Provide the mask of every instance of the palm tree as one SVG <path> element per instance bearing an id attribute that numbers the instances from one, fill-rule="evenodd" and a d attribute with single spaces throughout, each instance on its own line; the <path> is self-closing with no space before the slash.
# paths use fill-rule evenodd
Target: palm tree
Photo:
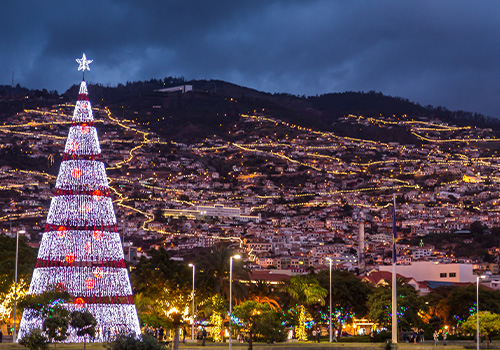
<path id="1" fill-rule="evenodd" d="M 291 277 L 289 281 L 282 286 L 282 291 L 290 295 L 298 304 L 305 305 L 317 304 L 324 305 L 325 301 L 324 299 L 328 293 L 326 289 L 322 287 L 318 281 L 313 276 L 309 275 L 298 275 Z"/>
<path id="2" fill-rule="evenodd" d="M 277 295 L 275 294 L 273 289 L 268 282 L 262 280 L 258 280 L 257 283 L 250 285 L 249 290 L 249 299 L 258 303 L 263 304 L 268 304 L 271 308 L 275 310 L 280 309 L 280 305 L 277 301 Z"/>
<path id="3" fill-rule="evenodd" d="M 229 296 L 229 280 L 230 258 L 236 254 L 234 250 L 227 244 L 220 244 L 212 247 L 209 252 L 201 254 L 197 263 L 200 267 L 200 274 L 199 279 L 201 284 L 208 290 L 220 295 L 227 300 Z M 248 280 L 248 270 L 244 268 L 240 260 L 233 260 L 233 281 L 232 290 L 233 298 L 237 301 L 244 300 L 247 294 L 245 286 L 238 282 L 239 278 Z"/>
<path id="4" fill-rule="evenodd" d="M 298 275 L 292 277 L 288 282 L 283 285 L 282 291 L 291 296 L 295 301 L 299 309 L 299 324 L 296 330 L 297 338 L 302 341 L 307 339 L 305 329 L 305 323 L 307 315 L 305 305 L 312 305 L 317 304 L 324 305 L 328 291 L 320 285 L 318 281 L 311 275 Z"/>

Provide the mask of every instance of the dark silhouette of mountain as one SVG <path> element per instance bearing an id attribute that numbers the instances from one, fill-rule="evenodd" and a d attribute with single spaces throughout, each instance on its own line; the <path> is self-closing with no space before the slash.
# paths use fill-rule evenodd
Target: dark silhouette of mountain
<path id="1" fill-rule="evenodd" d="M 218 80 L 199 80 L 187 81 L 182 77 L 168 77 L 164 79 L 152 79 L 148 81 L 130 82 L 113 87 L 96 84 L 89 84 L 89 92 L 93 104 L 107 106 L 114 115 L 141 123 L 163 136 L 178 141 L 194 141 L 223 131 L 238 119 L 240 114 L 259 114 L 324 131 L 331 131 L 342 136 L 359 137 L 386 142 L 418 143 L 414 136 L 402 128 L 393 127 L 393 132 L 389 133 L 375 126 L 350 124 L 340 122 L 339 118 L 352 114 L 369 117 L 406 115 L 416 120 L 429 120 L 438 119 L 449 124 L 472 125 L 500 130 L 500 121 L 477 113 L 458 111 L 450 111 L 443 107 L 422 106 L 403 98 L 386 96 L 379 92 L 353 92 L 333 93 L 316 96 L 298 96 L 284 93 L 274 94 L 259 91 Z M 76 101 L 79 85 L 74 85 L 58 98 L 55 92 L 22 90 L 10 91 L 0 86 L 0 95 L 2 111 L 11 113 L 16 109 L 26 108 L 26 98 L 16 100 L 15 96 L 30 95 L 29 102 L 43 99 L 44 103 L 60 101 Z M 192 85 L 194 90 L 187 93 L 175 92 L 161 92 L 157 90 L 185 84 Z"/>
<path id="2" fill-rule="evenodd" d="M 5 85 L 0 85 L 0 122 L 24 109 L 31 109 L 39 107 L 49 107 L 57 103 L 58 103 L 59 97 L 57 91 L 48 92 L 47 90 L 31 90 L 21 87 L 19 84 L 15 86 Z"/>

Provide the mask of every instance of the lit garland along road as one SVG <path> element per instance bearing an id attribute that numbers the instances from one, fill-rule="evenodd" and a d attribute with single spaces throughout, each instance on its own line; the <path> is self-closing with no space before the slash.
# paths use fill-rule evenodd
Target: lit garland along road
<path id="1" fill-rule="evenodd" d="M 312 165 L 295 160 L 285 155 L 271 151 L 264 151 L 253 148 L 247 148 L 235 143 L 232 143 L 233 146 L 248 152 L 254 152 L 267 154 L 273 156 L 284 159 L 290 162 L 309 167 L 317 171 L 321 171 L 321 169 Z M 331 172 L 334 173 L 338 173 L 336 172 Z"/>
<path id="2" fill-rule="evenodd" d="M 446 160 L 447 163 L 440 161 L 424 159 L 388 160 L 363 163 L 353 162 L 348 164 L 354 166 L 367 167 L 375 165 L 402 163 L 415 163 L 420 166 L 436 163 L 437 164 L 448 165 L 451 163 L 460 163 L 464 165 L 471 160 L 466 155 L 457 155 L 463 160 Z M 244 147 L 252 151 L 256 151 L 260 147 L 283 147 L 299 149 L 321 150 L 332 149 L 338 149 L 339 145 L 331 146 L 313 146 L 291 145 L 280 143 L 271 143 L 238 144 L 237 147 Z M 427 126 L 432 125 L 432 130 L 441 131 L 470 130 L 472 127 L 450 127 L 450 126 L 411 120 L 413 121 L 407 121 L 391 122 L 381 121 L 381 124 L 388 124 L 395 125 L 406 124 L 410 125 L 417 124 L 421 124 Z M 330 133 L 315 132 L 313 130 L 287 123 L 282 122 L 269 118 L 258 116 L 254 116 L 242 115 L 243 118 L 247 118 L 274 123 L 276 125 L 281 124 L 286 126 L 321 134 L 323 136 L 330 137 L 341 138 Z M 380 146 L 389 146 L 388 144 L 367 140 L 348 138 L 344 139 L 351 141 L 355 140 L 362 143 L 358 146 L 367 148 L 363 143 L 376 143 Z M 194 151 L 210 151 L 228 148 L 225 144 L 224 146 L 195 148 Z M 495 166 L 487 159 L 471 159 L 474 163 L 490 166 Z M 331 173 L 339 175 L 348 175 L 353 173 L 339 171 Z M 329 158 L 328 156 L 308 153 L 307 155 L 311 157 L 322 157 Z M 399 174 L 404 175 L 414 175 L 419 172 L 406 172 L 400 171 Z M 342 164 L 347 164 L 336 157 L 331 157 L 330 159 L 334 160 Z M 448 157 L 448 155 L 438 149 L 433 151 Z M 274 152 L 268 154 L 283 158 L 281 154 Z M 299 164 L 315 168 L 314 165 L 299 162 Z M 459 141 L 466 142 L 471 139 L 456 139 Z M 479 140 L 493 140 L 491 139 L 476 139 Z M 350 118 L 358 118 L 351 115 Z M 391 145 L 389 149 L 395 149 Z M 392 179 L 394 182 L 399 180 Z M 373 118 L 369 120 L 376 121 Z"/>
<path id="3" fill-rule="evenodd" d="M 247 117 L 285 125 L 285 126 L 299 130 L 309 131 L 315 134 L 330 138 L 374 144 L 378 146 L 386 146 L 390 149 L 396 149 L 393 146 L 375 141 L 350 138 L 343 138 L 336 136 L 331 133 L 324 133 L 291 124 L 275 121 L 270 118 L 251 116 Z M 123 124 L 126 120 L 119 121 L 118 119 L 112 118 L 110 112 L 106 108 L 106 111 L 111 121 L 119 126 L 142 134 L 144 139 L 141 144 L 131 150 L 129 159 L 117 164 L 114 168 L 121 167 L 125 164 L 133 159 L 134 151 L 148 144 L 168 144 L 168 142 L 154 141 L 147 139 L 149 133 L 141 131 Z M 292 147 L 298 149 L 319 150 L 338 149 L 340 146 L 313 146 L 291 145 L 280 143 L 268 142 L 270 143 L 252 144 L 232 144 L 232 146 L 239 147 L 254 148 L 250 151 L 260 151 L 255 149 L 257 147 Z M 274 152 L 267 152 L 261 151 L 272 156 L 279 157 L 288 161 L 310 167 L 315 170 L 319 170 L 319 168 L 309 164 L 298 161 L 280 153 Z M 395 164 L 396 160 L 388 160 L 384 161 L 361 163 L 348 163 L 351 165 L 366 167 L 385 164 Z M 463 164 L 470 161 L 468 157 L 462 154 L 454 154 L 462 160 L 452 160 L 437 162 L 444 165 L 452 163 Z M 147 217 L 152 217 L 149 214 L 125 205 L 124 201 L 130 200 L 120 195 L 117 204 L 130 209 L 136 211 Z M 155 189 L 164 193 L 179 193 L 179 190 L 162 188 L 151 185 L 141 184 L 142 187 Z M 473 160 L 476 163 L 496 167 L 500 166 L 492 163 L 493 158 L 481 158 Z M 227 149 L 230 145 L 223 145 L 223 146 L 200 148 L 192 148 L 193 151 L 202 151 Z M 418 159 L 407 159 L 396 163 L 422 163 L 426 160 Z M 332 195 L 336 191 L 330 192 L 307 194 L 299 194 L 294 196 Z M 337 162 L 341 159 L 329 156 L 309 153 L 308 156 L 313 157 L 322 157 L 329 158 Z M 102 142 L 133 143 L 138 141 L 107 140 Z M 405 182 L 394 178 L 383 178 L 379 181 L 396 181 Z M 367 191 L 372 189 L 358 189 L 351 192 Z M 127 180 L 115 178 L 110 180 L 119 182 Z M 354 174 L 343 172 L 329 172 L 337 174 Z M 443 126 L 436 125 L 441 131 L 445 129 Z M 377 187 L 372 190 L 383 190 L 383 187 Z M 366 148 L 376 148 L 365 145 L 360 145 Z M 72 122 L 61 122 L 58 124 L 69 124 Z M 50 177 L 52 175 L 41 173 L 41 175 Z M 189 205 L 195 205 L 190 202 L 183 203 Z M 24 124 L 21 126 L 34 126 L 35 124 L 28 125 Z M 413 174 L 417 172 L 408 172 L 404 174 Z M 408 123 L 417 123 L 416 121 L 405 122 Z M 418 123 L 426 124 L 423 121 Z M 45 124 L 55 124 L 53 123 L 42 123 Z M 53 137 L 51 134 L 46 136 Z M 17 128 L 22 125 L 16 125 Z M 62 140 L 66 137 L 60 137 Z M 133 182 L 128 179 L 127 182 Z M 438 149 L 438 153 L 442 153 Z M 427 159 L 426 163 L 430 163 Z M 113 189 L 118 194 L 119 192 Z M 39 123 L 36 125 L 43 125 Z M 494 181 L 499 180 L 495 178 Z"/>
<path id="4" fill-rule="evenodd" d="M 132 161 L 134 157 L 134 152 L 147 145 L 153 143 L 158 143 L 167 144 L 164 142 L 154 142 L 147 137 L 149 133 L 128 126 L 123 123 L 131 121 L 126 120 L 122 121 L 112 117 L 111 112 L 106 106 L 105 111 L 109 119 L 114 123 L 127 130 L 142 134 L 143 140 L 140 145 L 132 148 L 129 152 L 129 158 L 123 161 L 118 163 L 113 167 L 106 168 L 107 170 L 112 169 L 117 169 L 121 168 L 126 164 Z M 146 220 L 143 222 L 142 229 L 148 231 L 154 231 L 163 234 L 167 234 L 159 230 L 151 229 L 147 227 L 150 222 L 154 221 L 154 215 L 140 210 L 131 206 L 124 204 L 127 201 L 133 200 L 126 197 L 111 185 L 112 182 L 118 180 L 122 181 L 125 179 L 115 179 L 108 177 L 109 183 L 109 188 L 120 198 L 114 201 L 118 206 L 137 212 L 146 217 Z M 141 187 L 158 189 L 162 192 L 168 192 L 163 188 L 149 185 L 141 184 Z M 173 201 L 193 206 L 195 205 L 190 202 L 171 199 Z M 178 192 L 178 190 L 169 190 L 169 192 Z M 126 181 L 130 183 L 135 183 L 135 182 L 128 180 Z"/>
<path id="5" fill-rule="evenodd" d="M 20 213 L 10 214 L 5 215 L 1 217 L 0 218 L 0 222 L 7 222 L 13 220 L 21 219 L 25 218 L 29 218 L 44 217 L 48 214 L 48 210 L 39 210 L 37 211 Z"/>
<path id="6" fill-rule="evenodd" d="M 15 131 L 10 129 L 13 129 L 27 127 L 51 126 L 56 125 L 69 125 L 73 124 L 73 121 L 62 121 L 40 122 L 35 122 L 33 121 L 28 123 L 20 124 L 0 125 L 0 132 L 10 133 L 17 134 L 39 138 L 59 139 L 64 140 L 66 139 L 66 136 L 59 136 L 50 134 L 46 134 L 38 133 L 35 135 L 31 132 Z M 56 113 L 44 111 L 36 110 L 26 110 L 25 108 L 24 113 L 34 113 L 44 115 L 49 115 L 57 117 L 64 117 L 67 119 L 68 115 L 63 113 Z M 95 120 L 96 123 L 103 121 L 101 120 Z"/>
<path id="7" fill-rule="evenodd" d="M 401 163 L 434 164 L 448 165 L 454 163 L 465 165 L 471 161 L 478 164 L 500 168 L 500 165 L 496 165 L 491 163 L 492 158 L 487 158 L 471 159 L 464 155 L 459 155 L 463 160 L 454 160 L 440 161 L 425 159 L 395 160 L 377 161 L 374 162 L 360 163 L 353 162 L 349 164 L 355 166 L 368 167 L 374 165 Z M 301 130 L 317 133 L 323 136 L 352 141 L 354 140 L 362 143 L 370 143 L 388 147 L 393 150 L 395 148 L 384 143 L 367 140 L 348 138 L 342 138 L 330 133 L 325 133 L 287 123 L 264 117 L 258 116 L 242 115 L 243 118 L 247 118 L 274 123 L 276 125 L 281 124 L 285 126 Z M 446 125 L 442 125 L 419 121 L 410 121 L 390 122 L 380 121 L 386 124 L 413 124 L 432 125 L 437 131 L 469 130 L 473 127 L 451 127 Z M 465 142 L 474 141 L 481 142 L 486 141 L 490 142 L 495 141 L 500 141 L 500 139 L 490 139 L 483 138 L 479 139 L 459 139 L 443 140 L 425 139 L 430 142 Z M 271 145 L 279 145 L 277 144 L 262 144 L 256 143 L 254 144 L 236 145 L 244 147 L 248 145 L 248 150 L 257 151 L 256 147 Z M 338 146 L 327 146 L 325 147 L 309 147 L 312 149 L 338 148 Z M 400 175 L 414 175 L 418 172 L 408 172 L 404 173 L 400 171 Z M 353 174 L 339 171 L 330 173 L 341 175 Z M 315 167 L 306 163 L 299 162 L 299 164 L 311 167 L 315 170 Z M 280 156 L 280 153 L 271 152 L 270 155 Z M 436 151 L 444 155 L 445 153 L 438 150 Z M 392 181 L 398 181 L 397 179 L 391 178 Z M 350 118 L 358 118 L 351 115 Z M 363 148 L 363 144 L 357 145 Z M 312 153 L 307 155 L 314 156 Z M 301 146 L 297 146 L 299 149 Z"/>
<path id="8" fill-rule="evenodd" d="M 291 129 L 309 132 L 313 134 L 322 136 L 332 138 L 343 141 L 350 141 L 363 143 L 359 147 L 366 148 L 374 148 L 372 147 L 368 147 L 364 143 L 369 144 L 386 147 L 388 149 L 394 149 L 394 147 L 386 143 L 381 142 L 377 141 L 346 137 L 341 137 L 334 134 L 330 132 L 326 132 L 318 131 L 312 129 L 281 121 L 275 120 L 271 118 L 260 116 L 240 114 L 241 118 L 246 118 L 273 123 L 276 125 L 282 125 Z"/>
<path id="9" fill-rule="evenodd" d="M 148 223 L 154 221 L 154 215 L 140 210 L 131 206 L 124 204 L 124 201 L 129 200 L 125 197 L 124 197 L 122 193 L 118 192 L 115 188 L 110 185 L 109 184 L 109 188 L 119 197 L 118 199 L 113 201 L 115 203 L 119 206 L 133 211 L 145 216 L 147 218 L 146 219 L 143 223 L 142 229 L 149 231 L 151 231 L 150 229 L 146 227 Z"/>
<path id="10" fill-rule="evenodd" d="M 65 137 L 47 134 L 38 134 L 34 137 L 39 138 L 48 138 L 55 139 L 64 140 L 67 138 Z M 25 132 L 9 130 L 2 129 L 0 126 L 0 131 L 13 134 L 16 134 L 28 136 L 33 136 L 33 133 L 29 132 Z"/>
<path id="11" fill-rule="evenodd" d="M 132 148 L 129 152 L 129 158 L 116 164 L 114 167 L 109 167 L 105 170 L 117 169 L 122 168 L 124 164 L 130 163 L 133 160 L 135 151 L 151 143 L 151 140 L 146 137 L 150 134 L 147 132 L 141 131 L 135 128 L 130 127 L 124 124 L 117 119 L 112 117 L 111 112 L 109 108 L 105 107 L 105 111 L 109 119 L 119 126 L 127 130 L 136 131 L 134 132 L 142 134 L 143 140 L 140 145 Z"/>
<path id="12" fill-rule="evenodd" d="M 147 136 L 149 133 L 141 131 L 123 124 L 125 121 L 121 122 L 117 119 L 112 117 L 108 108 L 104 108 L 108 117 L 112 122 L 125 129 L 134 131 L 143 135 L 144 140 L 141 144 L 133 148 L 129 152 L 129 158 L 108 169 L 115 169 L 120 168 L 125 164 L 131 162 L 134 156 L 134 152 L 150 142 Z M 14 128 L 59 125 L 69 125 L 73 124 L 73 121 L 54 121 L 52 122 L 31 122 L 23 124 L 9 125 L 0 126 L 0 132 L 5 132 L 33 136 L 33 133 L 29 132 L 21 132 L 10 130 Z M 150 222 L 154 220 L 154 215 L 147 213 L 125 204 L 124 203 L 127 199 L 119 192 L 114 188 L 110 186 L 110 189 L 114 191 L 119 198 L 120 199 L 115 200 L 116 204 L 122 207 L 139 213 L 145 216 L 148 220 L 143 223 L 143 228 L 147 229 L 145 226 Z M 31 216 L 29 217 L 46 215 L 48 211 L 41 211 L 36 213 L 36 212 L 21 214 L 13 214 L 0 217 L 0 221 L 7 221 L 13 218 L 24 217 Z M 24 110 L 25 113 L 35 113 L 43 115 L 47 115 L 57 117 L 62 117 L 67 118 L 68 114 L 36 110 Z M 40 175 L 49 178 L 55 179 L 55 176 L 45 173 L 30 171 L 17 170 L 16 172 L 25 173 L 35 175 Z M 68 136 L 58 136 L 47 134 L 37 134 L 36 137 L 38 137 L 66 140 Z M 101 120 L 94 120 L 94 123 L 103 122 L 102 118 Z M 110 183 L 114 180 L 108 177 Z M 127 141 L 123 141 L 120 143 L 127 143 Z M 116 142 L 116 140 L 112 140 L 111 142 Z M 94 108 L 94 110 L 99 111 L 99 110 Z M 21 186 L 14 186 L 17 187 L 23 187 Z"/>
<path id="13" fill-rule="evenodd" d="M 317 171 L 323 171 L 329 174 L 342 175 L 350 175 L 356 172 L 347 172 L 328 170 L 323 170 L 311 164 L 302 162 L 291 158 L 283 154 L 271 151 L 265 151 L 254 148 L 248 148 L 236 143 L 232 143 L 231 145 L 238 148 L 248 152 L 252 152 L 261 153 L 272 156 L 280 158 L 288 161 L 294 163 L 305 166 Z M 380 180 L 391 181 L 395 181 L 410 185 L 408 181 L 405 181 L 394 178 L 386 178 Z M 371 163 L 366 163 L 367 165 L 370 164 L 371 166 Z M 392 163 L 397 161 L 391 161 Z"/>
<path id="14" fill-rule="evenodd" d="M 109 119 L 116 124 L 124 129 L 134 131 L 143 135 L 143 140 L 140 145 L 133 147 L 129 152 L 129 158 L 116 164 L 114 167 L 110 167 L 106 168 L 106 170 L 122 168 L 124 164 L 126 164 L 132 161 L 134 157 L 134 152 L 143 147 L 151 142 L 147 137 L 149 133 L 141 131 L 135 128 L 130 127 L 122 123 L 127 122 L 127 121 L 120 122 L 118 119 L 112 117 L 111 112 L 106 106 L 105 111 Z M 140 210 L 131 206 L 124 204 L 125 201 L 128 201 L 128 198 L 127 198 L 113 187 L 111 185 L 112 179 L 108 177 L 109 183 L 109 188 L 120 198 L 114 201 L 118 206 L 137 212 L 146 217 L 146 219 L 143 223 L 142 228 L 144 230 L 151 231 L 155 231 L 157 230 L 152 230 L 147 227 L 148 223 L 154 221 L 154 215 Z"/>
<path id="15" fill-rule="evenodd" d="M 351 190 L 338 190 L 326 192 L 322 192 L 302 194 L 290 195 L 288 196 L 295 198 L 305 197 L 322 196 L 329 196 L 337 194 L 356 193 L 368 192 L 375 191 L 398 191 L 405 188 L 408 189 L 417 189 L 421 188 L 417 185 L 402 185 L 400 186 L 383 186 L 379 187 L 363 188 Z M 294 203 L 283 204 L 283 206 L 290 207 L 297 207 L 320 206 L 329 206 L 333 204 L 331 202 L 323 201 L 318 202 Z M 358 206 L 366 208 L 370 208 L 374 210 L 379 210 L 387 207 L 393 204 L 382 205 L 384 206 L 376 205 L 367 205 L 359 203 L 351 202 L 346 203 L 352 206 Z M 273 196 L 261 196 L 257 195 L 256 197 L 260 199 L 276 199 L 283 198 L 283 195 Z M 251 207 L 251 212 L 259 210 L 263 210 L 269 205 L 259 205 L 261 206 Z"/>
<path id="16" fill-rule="evenodd" d="M 356 116 L 351 114 L 345 119 L 356 119 L 357 122 L 364 120 L 369 122 L 373 124 L 394 125 L 408 125 L 413 126 L 416 124 L 422 124 L 426 126 L 421 128 L 416 126 L 415 129 L 426 131 L 454 131 L 469 130 L 472 128 L 471 126 L 457 127 L 439 124 L 437 124 L 430 122 L 419 121 L 415 120 L 401 121 L 388 121 L 374 118 L 370 117 L 366 118 L 362 116 Z M 407 115 L 402 115 L 403 118 L 407 117 Z"/>
<path id="17" fill-rule="evenodd" d="M 416 121 L 415 120 L 409 121 L 398 121 L 396 122 L 381 120 L 373 118 L 365 118 L 361 116 L 357 116 L 349 115 L 348 118 L 355 119 L 358 123 L 363 120 L 375 124 L 402 125 L 409 125 L 411 126 L 410 130 L 413 135 L 425 141 L 432 143 L 455 143 L 457 142 L 462 143 L 475 142 L 479 143 L 484 142 L 500 142 L 500 138 L 461 138 L 439 139 L 435 139 L 423 136 L 419 132 L 431 131 L 438 132 L 461 131 L 466 131 L 474 129 L 471 126 L 457 127 L 447 125 L 435 124 L 430 122 Z M 415 127 L 414 124 L 422 124 L 427 127 Z"/>
<path id="18" fill-rule="evenodd" d="M 500 142 L 500 139 L 496 138 L 481 138 L 459 139 L 434 139 L 428 138 L 415 132 L 412 132 L 413 136 L 414 135 L 422 140 L 432 143 L 452 143 L 457 142 L 464 143 L 475 142 L 473 143 L 493 142 Z"/>

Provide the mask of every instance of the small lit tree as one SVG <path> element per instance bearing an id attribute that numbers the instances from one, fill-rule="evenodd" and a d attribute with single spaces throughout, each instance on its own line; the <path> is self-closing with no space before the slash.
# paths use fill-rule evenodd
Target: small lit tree
<path id="1" fill-rule="evenodd" d="M 488 311 L 479 311 L 479 330 L 480 334 L 486 336 L 486 345 L 489 349 L 489 336 L 497 335 L 500 331 L 500 314 L 492 313 Z M 462 330 L 466 332 L 475 333 L 477 329 L 477 323 L 476 314 L 469 317 L 461 326 Z"/>
<path id="2" fill-rule="evenodd" d="M 222 336 L 221 334 L 224 320 L 223 315 L 224 311 L 227 310 L 227 306 L 223 298 L 220 295 L 216 294 L 206 299 L 201 305 L 202 308 L 200 312 L 205 318 L 209 319 L 210 324 L 212 325 L 211 329 L 210 334 L 212 341 L 217 342 L 222 342 Z"/>

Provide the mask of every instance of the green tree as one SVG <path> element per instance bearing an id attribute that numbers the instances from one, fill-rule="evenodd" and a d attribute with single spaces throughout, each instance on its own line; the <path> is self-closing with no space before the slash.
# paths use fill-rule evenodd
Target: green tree
<path id="1" fill-rule="evenodd" d="M 139 318 L 142 325 L 150 325 L 154 327 L 161 327 L 167 328 L 168 322 L 161 306 L 154 298 L 146 296 L 143 292 L 134 294 L 134 302 L 136 306 Z"/>
<path id="2" fill-rule="evenodd" d="M 423 325 L 423 320 L 418 313 L 427 312 L 428 308 L 423 299 L 419 297 L 415 289 L 400 279 L 397 280 L 397 298 L 398 324 L 400 329 L 407 330 L 415 327 L 420 329 Z M 368 298 L 369 311 L 369 315 L 371 319 L 382 325 L 387 326 L 391 325 L 392 297 L 392 286 L 378 286 Z"/>
<path id="3" fill-rule="evenodd" d="M 104 344 L 104 347 L 108 350 L 163 350 L 165 349 L 164 345 L 159 343 L 155 337 L 145 334 L 138 339 L 136 335 L 128 334 L 119 334 L 114 341 Z"/>
<path id="4" fill-rule="evenodd" d="M 368 297 L 372 292 L 372 287 L 360 280 L 357 276 L 350 272 L 339 270 L 332 270 L 332 303 L 334 306 L 342 307 L 350 310 L 359 316 L 366 316 L 368 312 L 368 305 L 367 303 Z M 329 270 L 322 270 L 315 276 L 321 285 L 323 287 L 329 291 Z M 324 299 L 329 300 L 329 295 Z M 357 291 L 354 294 L 353 291 Z"/>
<path id="5" fill-rule="evenodd" d="M 30 332 L 24 335 L 19 341 L 20 344 L 32 350 L 46 350 L 49 348 L 48 341 L 47 337 L 43 334 L 41 330 L 37 328 L 32 328 Z"/>
<path id="6" fill-rule="evenodd" d="M 30 295 L 25 297 L 20 303 L 20 307 L 34 310 L 35 312 L 30 313 L 34 318 L 38 316 L 42 318 L 42 329 L 48 337 L 50 342 L 65 340 L 68 336 L 69 320 L 69 313 L 62 305 L 62 304 L 70 301 L 70 295 L 64 287 L 52 285 L 48 287 L 46 291 L 38 295 Z M 28 317 L 27 312 L 24 317 Z"/>
<path id="7" fill-rule="evenodd" d="M 325 305 L 325 298 L 329 292 L 324 288 L 323 288 L 315 277 L 311 275 L 297 275 L 290 278 L 291 279 L 282 286 L 282 291 L 288 294 L 299 304 L 309 305 L 314 304 L 318 304 Z"/>
<path id="8" fill-rule="evenodd" d="M 145 296 L 155 298 L 162 294 L 166 283 L 173 285 L 183 284 L 190 279 L 191 273 L 187 265 L 171 259 L 169 254 L 164 248 L 157 250 L 153 249 L 149 251 L 150 258 L 142 256 L 136 266 L 131 273 L 131 282 L 136 293 L 144 293 Z"/>
<path id="9" fill-rule="evenodd" d="M 50 342 L 58 341 L 62 341 L 66 339 L 69 335 L 68 331 L 69 325 L 69 311 L 60 305 L 56 305 L 53 310 L 49 316 L 45 318 L 42 324 L 42 329 L 48 337 Z"/>
<path id="10" fill-rule="evenodd" d="M 179 328 L 183 323 L 181 311 L 191 304 L 192 299 L 191 290 L 191 285 L 185 282 L 191 280 L 191 271 L 186 264 L 182 264 L 171 259 L 165 249 L 150 250 L 151 258 L 141 257 L 136 267 L 132 272 L 131 277 L 132 283 L 137 293 L 135 299 L 137 303 L 139 316 L 143 324 L 151 324 L 155 326 L 162 326 L 174 330 L 174 348 L 178 346 Z"/>
<path id="11" fill-rule="evenodd" d="M 255 329 L 257 333 L 263 336 L 265 340 L 269 342 L 278 341 L 286 341 L 287 333 L 283 324 L 285 320 L 283 313 L 271 307 L 271 309 L 263 313 L 257 321 Z"/>
<path id="12" fill-rule="evenodd" d="M 325 305 L 325 298 L 328 293 L 326 289 L 321 286 L 314 276 L 310 275 L 298 275 L 293 277 L 282 286 L 282 292 L 283 292 L 291 296 L 298 306 L 298 325 L 296 329 L 296 333 L 299 340 L 303 341 L 307 339 L 305 331 L 305 323 L 308 317 L 305 306 L 320 305 Z"/>
<path id="13" fill-rule="evenodd" d="M 87 309 L 83 312 L 79 311 L 75 311 L 71 312 L 70 317 L 70 324 L 75 330 L 78 337 L 83 337 L 84 341 L 84 350 L 86 347 L 87 337 L 91 338 L 91 339 L 95 338 L 96 328 L 97 323 L 93 315 Z"/>
<path id="14" fill-rule="evenodd" d="M 11 238 L 2 234 L 0 236 L 0 256 L 2 256 L 0 263 L 0 296 L 8 292 L 14 280 L 16 241 L 15 237 Z M 19 240 L 18 263 L 18 280 L 23 279 L 29 284 L 31 280 L 31 276 L 36 263 L 37 254 L 35 250 L 26 244 L 24 237 L 20 235 Z"/>
<path id="15" fill-rule="evenodd" d="M 235 327 L 240 329 L 248 333 L 249 350 L 252 350 L 253 344 L 253 338 L 257 331 L 261 331 L 263 336 L 273 336 L 273 333 L 270 328 L 277 325 L 276 319 L 276 312 L 272 310 L 269 304 L 264 304 L 249 300 L 241 303 L 233 308 L 233 315 L 239 320 L 236 323 Z M 266 321 L 271 321 L 273 324 L 266 324 Z"/>
<path id="16" fill-rule="evenodd" d="M 457 287 L 439 288 L 435 291 L 431 292 L 426 298 L 431 308 L 436 307 L 436 314 L 444 320 L 450 325 L 457 325 L 457 318 L 465 320 L 470 316 L 470 310 L 476 303 L 477 293 L 475 283 L 465 287 Z M 479 294 L 479 302 L 482 310 L 500 314 L 500 291 L 494 290 L 490 290 L 480 287 Z"/>
<path id="17" fill-rule="evenodd" d="M 484 335 L 486 338 L 486 345 L 489 349 L 489 337 L 496 335 L 500 332 L 500 314 L 492 313 L 488 311 L 479 311 L 479 329 L 480 335 Z M 469 317 L 461 326 L 463 331 L 471 333 L 475 333 L 477 328 L 477 321 L 476 314 Z"/>
<path id="18" fill-rule="evenodd" d="M 48 286 L 46 291 L 40 294 L 36 295 L 34 294 L 26 296 L 19 304 L 20 309 L 26 308 L 34 310 L 39 315 L 44 319 L 48 317 L 57 312 L 58 308 L 61 303 L 69 302 L 71 298 L 69 294 L 65 288 L 61 286 L 55 285 Z"/>

